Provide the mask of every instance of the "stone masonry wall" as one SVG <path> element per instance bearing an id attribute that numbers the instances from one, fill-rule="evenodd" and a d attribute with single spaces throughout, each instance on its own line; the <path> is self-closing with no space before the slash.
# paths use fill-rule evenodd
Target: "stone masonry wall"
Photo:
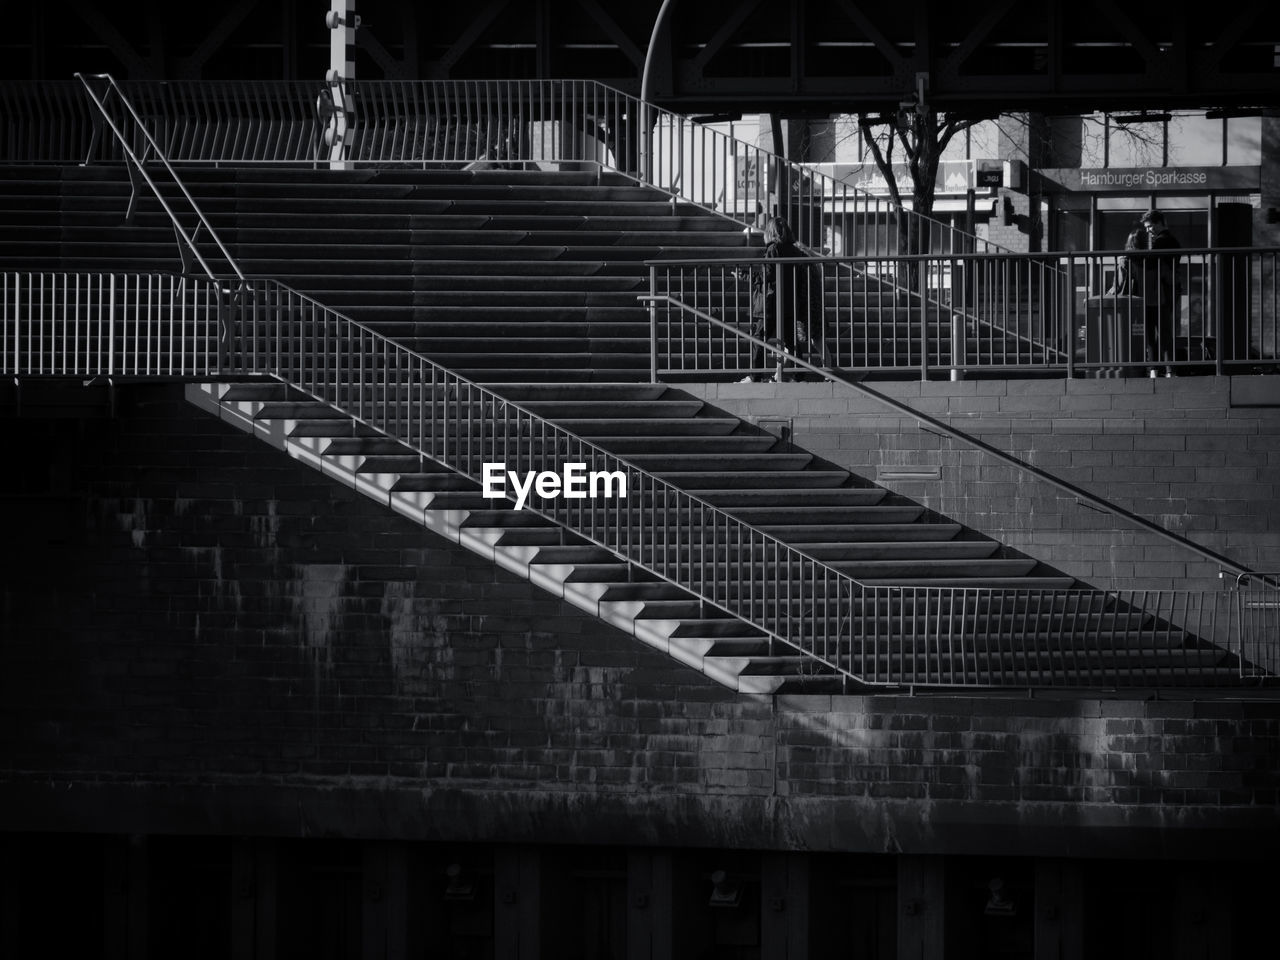
<path id="1" fill-rule="evenodd" d="M 1280 377 L 1183 377 L 1170 379 L 981 380 L 873 383 L 872 388 L 1256 571 L 1280 571 Z M 789 423 L 799 446 L 1101 588 L 1222 590 L 1217 564 L 1094 509 L 1029 474 L 943 436 L 851 389 L 822 383 L 692 385 L 687 389 L 730 412 L 764 422 L 768 429 Z"/>
<path id="2" fill-rule="evenodd" d="M 114 418 L 45 417 L 4 407 L 13 466 L 0 489 L 11 521 L 0 580 L 0 815 L 7 830 L 363 837 L 928 853 L 1001 852 L 1047 855 L 1274 856 L 1280 836 L 1280 704 L 1260 701 L 871 696 L 767 698 L 739 696 L 185 404 L 179 388 L 120 388 Z"/>

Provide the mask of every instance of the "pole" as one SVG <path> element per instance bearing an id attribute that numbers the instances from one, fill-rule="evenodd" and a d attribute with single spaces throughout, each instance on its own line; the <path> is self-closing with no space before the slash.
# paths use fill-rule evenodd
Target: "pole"
<path id="1" fill-rule="evenodd" d="M 653 183 L 652 156 L 652 126 L 650 112 L 653 58 L 659 34 L 673 0 L 663 0 L 655 19 L 642 71 L 641 102 L 641 179 L 647 183 Z"/>
<path id="2" fill-rule="evenodd" d="M 328 104 L 324 102 L 324 93 L 318 105 L 321 121 L 325 123 L 323 148 L 327 148 L 328 163 L 331 169 L 347 169 L 347 142 L 353 125 L 354 113 L 349 98 L 350 84 L 355 78 L 355 35 L 361 19 L 355 12 L 355 0 L 330 0 L 331 7 L 324 20 L 330 31 L 330 67 L 326 74 Z"/>

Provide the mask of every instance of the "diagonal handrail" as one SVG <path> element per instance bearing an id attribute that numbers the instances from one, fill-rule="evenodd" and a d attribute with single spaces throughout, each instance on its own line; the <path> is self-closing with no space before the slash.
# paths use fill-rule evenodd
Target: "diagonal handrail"
<path id="1" fill-rule="evenodd" d="M 665 302 L 680 311 L 721 329 L 755 348 L 762 348 L 782 362 L 800 368 L 829 382 L 849 388 L 898 413 L 913 419 L 930 430 L 994 457 L 1005 464 L 1027 473 L 1100 511 L 1119 518 L 1178 546 L 1189 550 L 1240 577 L 1256 579 L 1263 576 L 1234 560 L 1193 541 L 1150 520 L 986 442 L 944 421 L 877 390 L 860 380 L 836 370 L 817 366 L 794 354 L 786 352 L 773 341 L 764 340 L 732 324 L 692 306 L 669 294 L 647 294 L 637 299 L 651 303 Z"/>
<path id="2" fill-rule="evenodd" d="M 77 72 L 75 76 L 122 148 L 129 162 L 130 177 L 135 191 L 128 210 L 131 215 L 136 198 L 135 173 L 143 178 L 168 216 L 186 252 L 182 258 L 185 266 L 187 253 L 194 258 L 209 278 L 214 280 L 218 276 L 201 252 L 197 240 L 202 229 L 222 255 L 227 267 L 243 285 L 245 276 L 213 228 L 120 86 L 109 73 L 86 75 Z M 185 199 L 190 213 L 195 214 L 196 226 L 189 232 L 146 168 L 151 158 L 160 163 L 174 185 Z M 138 155 L 125 132 L 121 130 L 108 107 L 113 95 L 133 123 L 133 129 L 143 139 L 142 156 Z M 99 97 L 90 80 L 104 81 L 107 90 Z M 85 163 L 92 158 L 95 146 L 91 143 Z"/>

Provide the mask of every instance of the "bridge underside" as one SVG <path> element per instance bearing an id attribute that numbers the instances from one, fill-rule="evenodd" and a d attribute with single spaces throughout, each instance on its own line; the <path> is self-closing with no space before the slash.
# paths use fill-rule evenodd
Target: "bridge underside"
<path id="1" fill-rule="evenodd" d="M 894 107 L 924 82 L 928 98 L 937 108 L 977 113 L 1026 109 L 1055 113 L 1195 107 L 1233 110 L 1280 107 L 1280 6 L 1259 2 L 1234 3 L 1213 18 L 1198 10 L 1148 2 L 1085 0 L 982 4 L 872 4 L 855 0 L 672 0 L 652 51 L 652 99 L 680 112 L 777 112 L 795 116 Z M 6 79 L 67 79 L 75 71 L 106 71 L 131 79 L 319 79 L 328 66 L 329 40 L 323 0 L 252 0 L 200 9 L 150 3 L 144 17 L 103 0 L 61 0 L 8 10 L 10 51 L 0 72 Z M 493 0 L 471 5 L 415 3 L 410 0 L 354 0 L 363 23 L 356 33 L 355 75 L 364 79 L 591 78 L 638 93 L 660 0 Z"/>

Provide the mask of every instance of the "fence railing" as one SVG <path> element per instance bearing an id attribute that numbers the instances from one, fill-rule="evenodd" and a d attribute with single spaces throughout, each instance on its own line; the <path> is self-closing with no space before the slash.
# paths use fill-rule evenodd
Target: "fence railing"
<path id="1" fill-rule="evenodd" d="M 733 260 L 651 260 L 650 289 L 654 298 L 652 366 L 653 376 L 736 379 L 773 373 L 776 365 L 731 330 L 702 322 L 701 313 L 806 349 L 804 339 L 811 341 L 810 359 L 844 370 L 869 373 L 961 374 L 965 371 L 1035 372 L 1113 376 L 1196 372 L 1232 373 L 1280 368 L 1280 249 L 1200 249 L 1163 253 L 1087 253 L 818 258 L 789 261 Z M 1115 281 L 1127 259 L 1133 263 L 1129 284 Z M 770 294 L 761 317 L 760 290 L 782 290 L 782 296 Z M 815 348 L 822 339 L 825 356 Z M 790 322 L 798 332 L 788 337 Z"/>
<path id="2" fill-rule="evenodd" d="M 1235 595 L 1238 603 L 1241 643 L 1240 650 L 1244 676 L 1265 678 L 1280 676 L 1280 585 L 1280 572 L 1254 572 L 1237 576 L 1234 582 Z"/>
<path id="3" fill-rule="evenodd" d="M 223 294 L 218 284 L 205 278 L 160 274 L 62 273 L 12 272 L 0 274 L 0 374 L 22 377 L 115 378 L 189 378 L 215 375 L 220 371 L 219 348 Z"/>
<path id="4" fill-rule="evenodd" d="M 817 366 L 801 357 L 787 354 L 776 338 L 764 339 L 764 332 L 748 332 L 718 318 L 676 303 L 690 321 L 700 321 L 717 332 L 717 340 L 737 344 L 736 349 L 750 348 L 758 357 L 768 358 L 779 373 L 796 370 L 849 388 L 869 398 L 882 407 L 915 420 L 923 427 L 940 436 L 949 438 L 1027 476 L 1046 483 L 1082 503 L 1129 525 L 1139 528 L 1218 566 L 1220 576 L 1229 572 L 1259 589 L 1275 586 L 1280 580 L 1257 573 L 1227 557 L 1147 519 L 992 445 L 946 422 L 871 387 L 857 376 Z M 642 297 L 656 307 L 670 303 L 670 297 Z"/>
<path id="5" fill-rule="evenodd" d="M 789 161 L 715 126 L 656 107 L 608 86 L 589 80 L 504 81 L 414 81 L 264 82 L 260 81 L 126 82 L 119 84 L 170 162 L 328 165 L 337 156 L 345 166 L 593 163 L 619 171 L 680 198 L 748 224 L 756 220 L 758 210 L 787 217 L 803 247 L 829 252 L 835 236 L 842 254 L 960 253 L 1000 251 L 1004 248 L 805 165 Z M 0 84 L 0 162 L 97 162 L 123 159 L 122 147 L 142 155 L 147 145 L 133 132 L 120 141 L 92 137 L 94 118 L 76 84 Z"/>

